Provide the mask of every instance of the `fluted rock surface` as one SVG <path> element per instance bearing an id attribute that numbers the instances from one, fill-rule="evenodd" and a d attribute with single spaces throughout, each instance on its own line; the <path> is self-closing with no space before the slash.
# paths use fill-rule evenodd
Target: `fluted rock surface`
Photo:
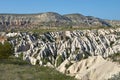
<path id="1" fill-rule="evenodd" d="M 95 56 L 99 55 L 105 58 L 112 54 L 120 52 L 119 45 L 120 47 L 120 28 L 116 28 L 118 29 L 105 29 L 107 30 L 102 29 L 96 30 L 97 29 L 91 30 L 82 30 L 68 31 L 62 32 L 64 31 L 56 32 L 48 32 L 43 34 L 45 35 L 34 34 L 36 33 L 9 33 L 5 35 L 9 37 L 14 37 L 9 41 L 14 45 L 15 49 L 15 53 L 26 51 L 23 53 L 27 56 L 25 57 L 30 57 L 36 55 L 36 57 L 41 57 L 43 58 L 47 56 L 47 57 L 51 57 L 54 63 L 55 58 L 56 60 L 58 55 L 62 57 L 63 60 L 67 59 L 79 61 L 80 59 L 85 58 L 89 56 Z M 30 53 L 32 55 L 29 55 Z M 26 55 L 27 53 L 28 55 Z"/>
<path id="2" fill-rule="evenodd" d="M 112 77 L 110 76 L 114 76 L 113 75 L 118 73 L 119 71 L 120 73 L 120 69 L 119 65 L 113 63 L 109 61 L 104 60 L 101 56 L 92 56 L 94 57 L 90 57 L 86 59 L 82 60 L 78 62 L 75 62 L 65 70 L 67 73 L 73 76 L 79 80 L 109 80 L 107 79 Z M 60 64 L 60 69 L 58 68 L 59 71 L 63 70 Z"/>
<path id="3" fill-rule="evenodd" d="M 68 68 L 71 66 L 78 65 L 78 70 L 76 70 L 75 74 L 78 72 L 80 72 L 80 66 L 83 67 L 89 64 L 88 60 L 82 63 L 83 59 L 86 59 L 90 57 L 93 57 L 93 59 L 90 58 L 90 62 L 91 61 L 93 60 L 93 62 L 89 65 L 93 66 L 97 64 L 97 63 L 101 65 L 98 65 L 99 68 L 105 61 L 105 65 L 109 65 L 109 62 L 107 62 L 102 58 L 106 58 L 110 55 L 115 54 L 120 52 L 120 28 L 115 28 L 117 29 L 102 29 L 84 30 L 65 31 L 53 32 L 49 32 L 45 33 L 42 35 L 34 33 L 19 33 L 21 32 L 15 33 L 8 33 L 5 35 L 9 38 L 8 39 L 13 45 L 15 49 L 15 54 L 17 57 L 21 55 L 23 55 L 23 60 L 29 61 L 32 65 L 36 65 L 36 64 L 53 67 L 57 68 L 60 72 L 72 74 L 71 68 Z M 83 79 L 85 75 L 89 77 L 87 79 L 91 77 L 92 80 L 91 74 L 93 73 L 97 73 L 96 70 L 96 68 L 90 68 L 90 70 L 88 69 L 87 70 L 85 69 L 88 73 L 82 74 Z M 112 66 L 112 63 L 110 63 L 110 69 L 106 71 L 106 73 L 110 71 L 109 70 L 115 65 Z M 94 59 L 94 56 L 100 56 L 102 57 L 95 58 L 96 61 L 95 62 Z M 75 77 L 80 79 L 77 75 L 81 75 L 80 73 L 76 75 L 77 76 Z M 97 61 L 98 60 L 96 59 L 101 59 L 101 61 Z M 103 62 L 103 63 L 101 62 L 102 60 Z M 119 69 L 118 66 L 117 69 Z M 116 74 L 117 72 L 117 71 L 115 72 Z M 89 68 L 90 66 L 87 67 Z M 84 67 L 83 70 L 84 72 Z M 114 73 L 114 69 L 113 72 Z M 97 75 L 99 75 L 98 73 Z M 102 74 L 101 76 L 103 76 Z M 97 77 L 96 75 L 95 77 Z M 101 80 L 100 78 L 99 80 Z M 112 71 L 111 72 L 112 74 Z"/>

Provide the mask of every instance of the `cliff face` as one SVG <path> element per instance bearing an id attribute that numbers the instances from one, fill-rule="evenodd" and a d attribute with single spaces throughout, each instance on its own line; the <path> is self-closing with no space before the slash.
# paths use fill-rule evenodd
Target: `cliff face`
<path id="1" fill-rule="evenodd" d="M 24 15 L 20 14 L 0 14 L 0 28 L 14 28 L 18 27 L 16 28 L 23 27 L 23 28 L 30 27 L 36 27 L 34 26 L 41 27 L 57 27 L 61 26 L 59 27 L 64 26 L 76 26 L 83 27 L 88 26 L 86 27 L 93 26 L 111 26 L 111 22 L 110 24 L 108 21 L 101 19 L 90 16 L 86 16 L 79 14 L 75 14 L 61 15 L 57 13 L 51 12 L 46 12 L 48 13 L 32 14 L 22 14 Z"/>
<path id="2" fill-rule="evenodd" d="M 86 80 L 90 79 L 95 80 L 102 80 L 107 79 L 113 75 L 111 74 L 116 74 L 120 69 L 118 66 L 111 62 L 104 60 L 104 58 L 106 58 L 110 55 L 115 54 L 120 52 L 120 28 L 116 28 L 118 29 L 101 29 L 95 30 L 97 29 L 89 30 L 80 30 L 70 31 L 48 32 L 41 35 L 33 33 L 9 33 L 5 35 L 7 36 L 9 41 L 13 44 L 15 52 L 14 54 L 18 57 L 18 56 L 23 55 L 23 60 L 29 61 L 32 65 L 36 65 L 37 64 L 56 68 L 60 72 L 72 75 L 79 79 Z M 107 69 L 104 68 L 108 67 L 107 68 Z"/>

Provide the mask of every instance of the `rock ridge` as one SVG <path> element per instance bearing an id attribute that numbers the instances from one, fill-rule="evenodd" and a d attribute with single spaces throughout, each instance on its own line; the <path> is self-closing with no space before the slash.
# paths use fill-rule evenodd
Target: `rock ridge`
<path id="1" fill-rule="evenodd" d="M 114 26 L 118 26 L 120 25 L 120 21 L 115 21 L 113 20 L 109 21 L 111 20 L 106 20 L 98 18 L 91 16 L 85 16 L 81 14 L 71 14 L 61 15 L 57 13 L 53 12 L 45 12 L 47 13 L 31 14 L 0 14 L 0 28 L 3 29 L 9 29 L 13 28 L 11 29 L 20 28 L 33 28 L 38 27 L 36 28 L 43 27 L 72 27 L 70 26 L 75 27 L 86 27 L 99 26 L 97 27 L 102 26 L 109 26 L 107 27 Z"/>

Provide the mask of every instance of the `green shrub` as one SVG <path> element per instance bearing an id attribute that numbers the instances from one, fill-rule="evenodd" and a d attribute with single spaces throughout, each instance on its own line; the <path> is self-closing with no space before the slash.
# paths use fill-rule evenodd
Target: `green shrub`
<path id="1" fill-rule="evenodd" d="M 66 69 L 67 69 L 74 63 L 68 62 L 70 63 L 65 65 Z"/>
<path id="2" fill-rule="evenodd" d="M 62 56 L 58 56 L 57 61 L 57 66 L 56 64 L 57 68 L 63 61 Z"/>
<path id="3" fill-rule="evenodd" d="M 43 64 L 47 64 L 47 62 L 50 62 L 48 58 L 46 57 L 42 60 L 43 62 Z"/>
<path id="4" fill-rule="evenodd" d="M 120 63 L 120 53 L 117 53 L 113 54 L 109 56 L 108 56 L 113 62 L 117 62 Z"/>
<path id="5" fill-rule="evenodd" d="M 13 50 L 14 52 L 12 45 L 8 42 L 3 43 L 5 44 L 0 43 L 0 59 L 6 59 L 13 54 Z"/>

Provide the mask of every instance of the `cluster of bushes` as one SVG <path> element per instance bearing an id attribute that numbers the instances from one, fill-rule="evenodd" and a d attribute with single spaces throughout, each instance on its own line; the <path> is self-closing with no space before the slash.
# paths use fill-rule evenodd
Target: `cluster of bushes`
<path id="1" fill-rule="evenodd" d="M 6 41 L 4 44 L 0 43 L 0 59 L 5 59 L 10 58 L 8 57 L 12 55 L 14 51 L 13 47 L 10 43 Z"/>

